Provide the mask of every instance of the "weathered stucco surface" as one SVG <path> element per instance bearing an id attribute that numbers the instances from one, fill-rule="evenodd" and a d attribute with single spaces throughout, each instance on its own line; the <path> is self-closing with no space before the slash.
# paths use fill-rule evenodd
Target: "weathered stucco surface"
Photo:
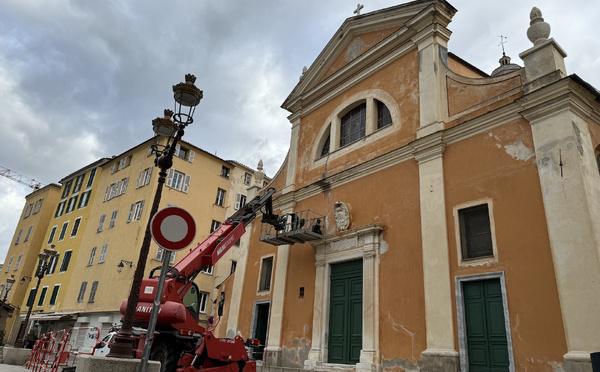
<path id="1" fill-rule="evenodd" d="M 331 75 L 358 56 L 386 38 L 394 32 L 398 30 L 398 26 L 394 26 L 380 30 L 365 33 L 356 36 L 349 41 L 347 46 L 339 51 L 338 54 L 331 63 L 318 79 L 320 81 Z"/>
<path id="2" fill-rule="evenodd" d="M 447 76 L 448 104 L 448 112 L 450 116 L 455 115 L 468 109 L 516 88 L 521 87 L 521 79 L 519 75 L 507 79 L 495 82 L 492 78 L 483 80 L 488 82 L 484 84 L 471 84 L 459 81 Z"/>
<path id="3" fill-rule="evenodd" d="M 301 126 L 298 148 L 296 186 L 301 187 L 316 181 L 326 174 L 334 174 L 353 165 L 359 164 L 397 148 L 415 138 L 415 132 L 418 125 L 419 108 L 418 103 L 418 68 L 416 50 L 410 52 L 373 74 L 371 78 L 360 82 L 301 119 Z M 364 146 L 359 145 L 351 154 L 328 161 L 324 166 L 313 167 L 314 158 L 311 152 L 314 142 L 319 140 L 318 135 L 323 126 L 328 125 L 327 119 L 336 108 L 349 97 L 362 92 L 366 92 L 370 89 L 382 89 L 394 98 L 399 105 L 400 113 L 400 129 L 385 137 Z"/>
<path id="4" fill-rule="evenodd" d="M 552 371 L 554 364 L 561 363 L 563 354 L 567 351 L 551 253 L 541 193 L 539 184 L 535 157 L 525 157 L 511 153 L 507 148 L 517 143 L 524 153 L 534 148 L 529 122 L 519 120 L 448 146 L 444 156 L 446 189 L 448 237 L 452 277 L 474 275 L 494 271 L 504 271 L 506 280 L 508 305 L 516 371 Z M 493 220 L 497 249 L 497 261 L 474 266 L 459 266 L 457 241 L 453 208 L 459 204 L 490 198 L 493 204 Z M 455 340 L 458 346 L 458 333 Z M 456 303 L 453 307 L 456 313 Z"/>

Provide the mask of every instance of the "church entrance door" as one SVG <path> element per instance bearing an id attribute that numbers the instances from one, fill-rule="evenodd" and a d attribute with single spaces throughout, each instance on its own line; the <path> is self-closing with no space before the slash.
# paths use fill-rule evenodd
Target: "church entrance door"
<path id="1" fill-rule="evenodd" d="M 362 343 L 362 301 L 363 293 L 362 288 L 363 264 L 362 259 L 331 265 L 330 288 L 330 303 L 328 349 L 328 362 L 342 364 L 356 364 L 359 360 Z"/>

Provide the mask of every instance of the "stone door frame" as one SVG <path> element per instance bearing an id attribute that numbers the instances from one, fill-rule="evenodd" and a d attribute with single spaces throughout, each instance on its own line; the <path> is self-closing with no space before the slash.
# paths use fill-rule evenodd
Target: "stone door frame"
<path id="1" fill-rule="evenodd" d="M 468 372 L 468 359 L 466 333 L 466 315 L 464 307 L 464 303 L 462 283 L 472 281 L 476 281 L 492 279 L 499 279 L 502 297 L 505 330 L 507 341 L 507 346 L 509 361 L 509 372 L 515 372 L 515 366 L 509 314 L 505 278 L 504 272 L 492 272 L 483 274 L 463 276 L 457 276 L 455 279 L 455 291 L 456 299 L 459 347 L 460 367 L 460 372 Z"/>
<path id="2" fill-rule="evenodd" d="M 328 347 L 330 273 L 332 264 L 361 259 L 363 263 L 363 275 L 362 282 L 363 290 L 362 345 L 359 361 L 354 367 L 359 371 L 372 371 L 376 370 L 379 351 L 379 249 L 383 227 L 379 225 L 372 225 L 348 231 L 338 236 L 325 239 L 315 245 L 315 263 L 316 267 L 315 282 L 315 294 L 313 312 L 312 342 L 308 357 L 304 364 L 306 369 L 313 369 L 328 366 Z"/>

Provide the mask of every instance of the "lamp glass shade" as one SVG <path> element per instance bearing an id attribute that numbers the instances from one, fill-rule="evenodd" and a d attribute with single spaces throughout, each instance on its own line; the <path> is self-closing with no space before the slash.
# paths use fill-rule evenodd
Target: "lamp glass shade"
<path id="1" fill-rule="evenodd" d="M 171 137 L 175 134 L 177 130 L 177 126 L 172 120 L 164 118 L 157 118 L 152 121 L 153 129 L 156 135 L 161 136 L 167 137 Z"/>

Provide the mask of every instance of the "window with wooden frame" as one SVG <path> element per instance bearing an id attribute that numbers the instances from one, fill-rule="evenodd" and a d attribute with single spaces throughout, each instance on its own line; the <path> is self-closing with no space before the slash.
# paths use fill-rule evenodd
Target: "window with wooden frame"
<path id="1" fill-rule="evenodd" d="M 77 299 L 77 303 L 82 303 L 84 299 L 87 285 L 87 281 L 83 281 L 81 284 L 79 292 Z"/>
<path id="2" fill-rule="evenodd" d="M 265 257 L 261 260 L 261 264 L 258 291 L 269 291 L 271 288 L 271 282 L 273 263 L 273 256 L 268 256 L 270 257 Z"/>
<path id="3" fill-rule="evenodd" d="M 18 233 L 17 234 L 15 242 L 15 245 L 17 245 L 21 242 L 20 241 L 22 235 L 23 229 L 20 229 Z"/>
<path id="4" fill-rule="evenodd" d="M 221 171 L 220 176 L 225 178 L 229 178 L 230 172 L 230 168 L 223 165 L 221 169 Z"/>
<path id="5" fill-rule="evenodd" d="M 70 236 L 73 237 L 77 235 L 78 231 L 81 221 L 81 216 L 74 221 L 74 223 Z"/>
<path id="6" fill-rule="evenodd" d="M 69 265 L 72 253 L 71 249 L 67 251 L 65 251 L 64 254 L 60 269 L 59 271 L 62 272 L 64 272 L 68 270 Z"/>
<path id="7" fill-rule="evenodd" d="M 376 104 L 377 114 L 377 129 L 380 129 L 388 126 L 392 124 L 392 119 L 390 111 L 384 103 L 378 100 L 375 100 Z"/>
<path id="8" fill-rule="evenodd" d="M 53 242 L 56 233 L 57 227 L 58 226 L 53 226 L 50 233 L 49 238 L 47 243 L 49 244 Z"/>
<path id="9" fill-rule="evenodd" d="M 86 175 L 82 174 L 76 177 L 75 182 L 73 188 L 73 193 L 76 193 L 80 191 L 82 186 L 84 177 Z"/>
<path id="10" fill-rule="evenodd" d="M 95 177 L 96 171 L 97 168 L 94 168 L 90 173 L 87 183 L 86 188 L 90 188 L 92 185 Z"/>
<path id="11" fill-rule="evenodd" d="M 105 213 L 99 216 L 99 221 L 97 229 L 97 233 L 102 232 L 103 230 L 103 225 L 105 221 L 106 217 Z"/>
<path id="12" fill-rule="evenodd" d="M 29 227 L 26 234 L 24 239 L 23 242 L 27 242 L 28 241 L 30 237 L 32 232 L 33 226 L 29 226 Z"/>
<path id="13" fill-rule="evenodd" d="M 92 266 L 94 261 L 95 256 L 97 248 L 95 247 L 93 247 L 90 252 L 89 258 L 88 259 L 87 266 Z"/>
<path id="14" fill-rule="evenodd" d="M 50 299 L 49 304 L 50 305 L 55 305 L 58 294 L 59 293 L 60 285 L 55 285 L 53 288 Z"/>
<path id="15" fill-rule="evenodd" d="M 98 264 L 101 264 L 105 262 L 106 257 L 108 248 L 108 244 L 106 242 L 101 248 L 98 260 Z"/>
<path id="16" fill-rule="evenodd" d="M 252 174 L 248 172 L 245 172 L 244 175 L 243 181 L 244 185 L 248 185 L 247 186 L 251 184 L 252 176 Z"/>
<path id="17" fill-rule="evenodd" d="M 209 294 L 206 292 L 199 291 L 199 309 L 200 313 L 205 313 L 207 312 L 207 308 L 208 298 Z"/>
<path id="18" fill-rule="evenodd" d="M 112 211 L 111 217 L 109 221 L 109 225 L 108 228 L 111 229 L 115 227 L 117 215 L 118 214 L 118 210 L 113 210 L 115 211 Z"/>
<path id="19" fill-rule="evenodd" d="M 215 201 L 215 205 L 220 206 L 224 206 L 226 191 L 218 187 Z"/>
<path id="20" fill-rule="evenodd" d="M 64 222 L 62 226 L 61 231 L 59 235 L 59 239 L 58 240 L 60 241 L 64 239 L 68 226 L 68 221 L 66 222 Z"/>
<path id="21" fill-rule="evenodd" d="M 58 260 L 59 262 L 60 254 L 58 254 L 50 257 L 48 263 L 46 273 L 48 274 L 52 274 L 54 273 L 56 269 L 57 264 Z"/>
<path id="22" fill-rule="evenodd" d="M 88 303 L 94 303 L 95 299 L 96 291 L 97 293 L 98 283 L 99 285 L 98 281 L 93 281 L 90 292 Z"/>
<path id="23" fill-rule="evenodd" d="M 348 145 L 357 141 L 365 136 L 366 126 L 366 103 L 362 103 L 352 109 L 341 117 L 340 134 L 340 147 Z"/>
<path id="24" fill-rule="evenodd" d="M 211 233 L 218 229 L 221 224 L 222 223 L 216 220 L 212 220 L 210 229 L 210 233 Z"/>
<path id="25" fill-rule="evenodd" d="M 494 256 L 488 204 L 487 203 L 457 210 L 458 211 L 461 251 L 463 260 L 469 260 L 490 257 Z"/>
<path id="26" fill-rule="evenodd" d="M 40 296 L 38 301 L 37 306 L 43 306 L 43 305 L 48 288 L 46 285 L 45 287 L 43 287 L 40 293 Z"/>
<path id="27" fill-rule="evenodd" d="M 34 288 L 32 288 L 29 293 L 29 294 L 26 305 L 28 306 L 26 307 L 30 307 L 33 305 L 36 295 L 36 289 Z"/>
<path id="28" fill-rule="evenodd" d="M 191 176 L 179 171 L 172 169 L 170 169 L 167 176 L 166 185 L 171 188 L 182 192 L 187 193 L 189 190 Z"/>

